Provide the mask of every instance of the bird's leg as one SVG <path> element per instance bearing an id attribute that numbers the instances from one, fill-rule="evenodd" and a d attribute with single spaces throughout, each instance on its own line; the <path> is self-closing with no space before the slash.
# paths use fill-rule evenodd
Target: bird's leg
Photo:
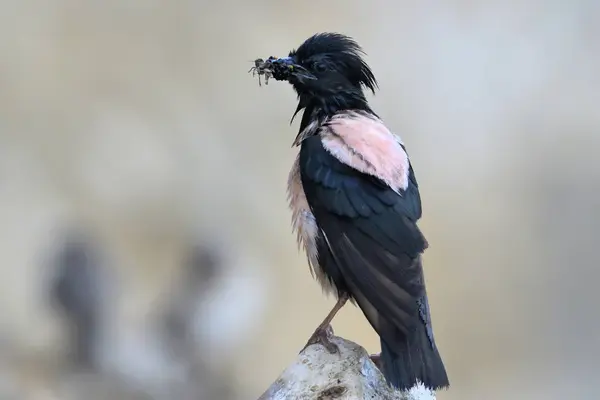
<path id="1" fill-rule="evenodd" d="M 332 320 L 339 311 L 345 304 L 349 298 L 348 294 L 342 294 L 338 299 L 334 307 L 323 321 L 317 328 L 309 339 L 307 343 L 302 350 L 306 349 L 310 345 L 319 343 L 323 345 L 330 353 L 335 353 L 339 350 L 335 344 L 330 341 L 329 336 L 328 329 Z"/>

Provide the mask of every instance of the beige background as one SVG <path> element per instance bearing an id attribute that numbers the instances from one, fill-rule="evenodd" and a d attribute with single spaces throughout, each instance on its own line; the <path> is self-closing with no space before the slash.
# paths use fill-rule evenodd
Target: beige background
<path id="1" fill-rule="evenodd" d="M 290 148 L 298 124 L 288 125 L 296 103 L 291 87 L 275 82 L 261 88 L 246 72 L 254 58 L 285 54 L 316 31 L 339 31 L 355 37 L 364 48 L 382 88 L 372 100 L 373 107 L 406 142 L 420 182 L 424 206 L 423 229 L 431 243 L 425 259 L 436 336 L 454 387 L 439 399 L 593 399 L 600 353 L 597 234 L 600 221 L 600 164 L 596 156 L 600 144 L 599 5 L 598 1 L 359 1 L 297 2 L 269 1 L 67 1 L 0 1 L 0 271 L 0 334 L 3 364 L 0 389 L 24 399 L 66 398 L 57 370 L 65 343 L 59 323 L 43 298 L 48 271 L 44 260 L 56 239 L 56 230 L 71 220 L 89 227 L 111 255 L 116 279 L 108 338 L 103 346 L 104 368 L 142 386 L 168 383 L 171 364 L 160 357 L 151 322 L 170 293 L 169 283 L 178 273 L 182 247 L 195 237 L 219 243 L 227 258 L 220 283 L 204 296 L 206 322 L 200 323 L 204 346 L 218 350 L 209 363 L 232 384 L 239 398 L 256 398 L 294 356 L 334 301 L 323 296 L 296 247 L 284 196 L 287 173 L 296 151 Z M 378 339 L 358 310 L 347 306 L 333 324 L 336 332 L 378 352 Z"/>

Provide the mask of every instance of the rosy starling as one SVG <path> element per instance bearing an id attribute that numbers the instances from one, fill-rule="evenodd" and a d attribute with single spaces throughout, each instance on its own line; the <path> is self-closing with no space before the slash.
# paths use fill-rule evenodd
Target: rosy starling
<path id="1" fill-rule="evenodd" d="M 336 294 L 338 302 L 306 344 L 320 343 L 334 353 L 337 347 L 327 339 L 326 330 L 335 315 L 349 299 L 357 304 L 380 337 L 381 345 L 380 366 L 388 382 L 398 389 L 406 390 L 420 383 L 433 390 L 450 386 L 446 371 L 435 343 L 425 285 L 421 257 L 428 244 L 417 225 L 422 213 L 418 184 L 404 144 L 398 136 L 391 132 L 369 105 L 362 89 L 369 89 L 374 93 L 378 85 L 373 72 L 363 59 L 364 52 L 352 38 L 336 33 L 320 33 L 309 38 L 286 57 L 257 60 L 253 71 L 279 81 L 289 81 L 298 95 L 298 105 L 292 119 L 299 111 L 303 111 L 299 132 L 293 144 L 300 149 L 289 176 L 288 192 L 294 227 L 300 243 L 306 251 L 310 268 L 325 291 Z"/>

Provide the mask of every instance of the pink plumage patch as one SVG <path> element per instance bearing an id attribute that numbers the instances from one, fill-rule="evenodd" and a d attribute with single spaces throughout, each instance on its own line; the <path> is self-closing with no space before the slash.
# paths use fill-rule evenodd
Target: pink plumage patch
<path id="1" fill-rule="evenodd" d="M 408 157 L 401 145 L 399 138 L 390 132 L 380 119 L 366 113 L 358 112 L 346 112 L 332 117 L 321 131 L 321 137 L 324 148 L 341 162 L 361 172 L 377 177 L 386 183 L 395 191 L 405 190 L 408 185 L 409 163 Z"/>

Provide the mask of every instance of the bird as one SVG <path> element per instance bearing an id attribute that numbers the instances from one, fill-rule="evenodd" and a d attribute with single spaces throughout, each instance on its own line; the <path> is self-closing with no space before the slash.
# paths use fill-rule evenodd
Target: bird
<path id="1" fill-rule="evenodd" d="M 328 338 L 327 331 L 336 314 L 349 301 L 359 307 L 380 338 L 381 350 L 379 357 L 380 368 L 389 385 L 404 391 L 421 384 L 433 391 L 449 387 L 448 375 L 433 335 L 431 316 L 424 279 L 422 256 L 429 244 L 417 224 L 423 213 L 418 183 L 404 143 L 398 135 L 392 132 L 370 106 L 365 94 L 366 89 L 375 94 L 378 84 L 373 72 L 365 60 L 366 53 L 351 36 L 333 32 L 315 33 L 285 57 L 269 57 L 265 62 L 258 58 L 256 72 L 265 71 L 267 76 L 278 81 L 287 81 L 297 94 L 298 104 L 290 122 L 302 111 L 299 131 L 292 146 L 299 149 L 288 178 L 288 199 L 292 217 L 292 225 L 300 247 L 304 247 L 311 272 L 326 293 L 338 297 L 335 306 L 311 336 L 306 345 L 320 343 L 333 353 L 339 350 Z"/>

